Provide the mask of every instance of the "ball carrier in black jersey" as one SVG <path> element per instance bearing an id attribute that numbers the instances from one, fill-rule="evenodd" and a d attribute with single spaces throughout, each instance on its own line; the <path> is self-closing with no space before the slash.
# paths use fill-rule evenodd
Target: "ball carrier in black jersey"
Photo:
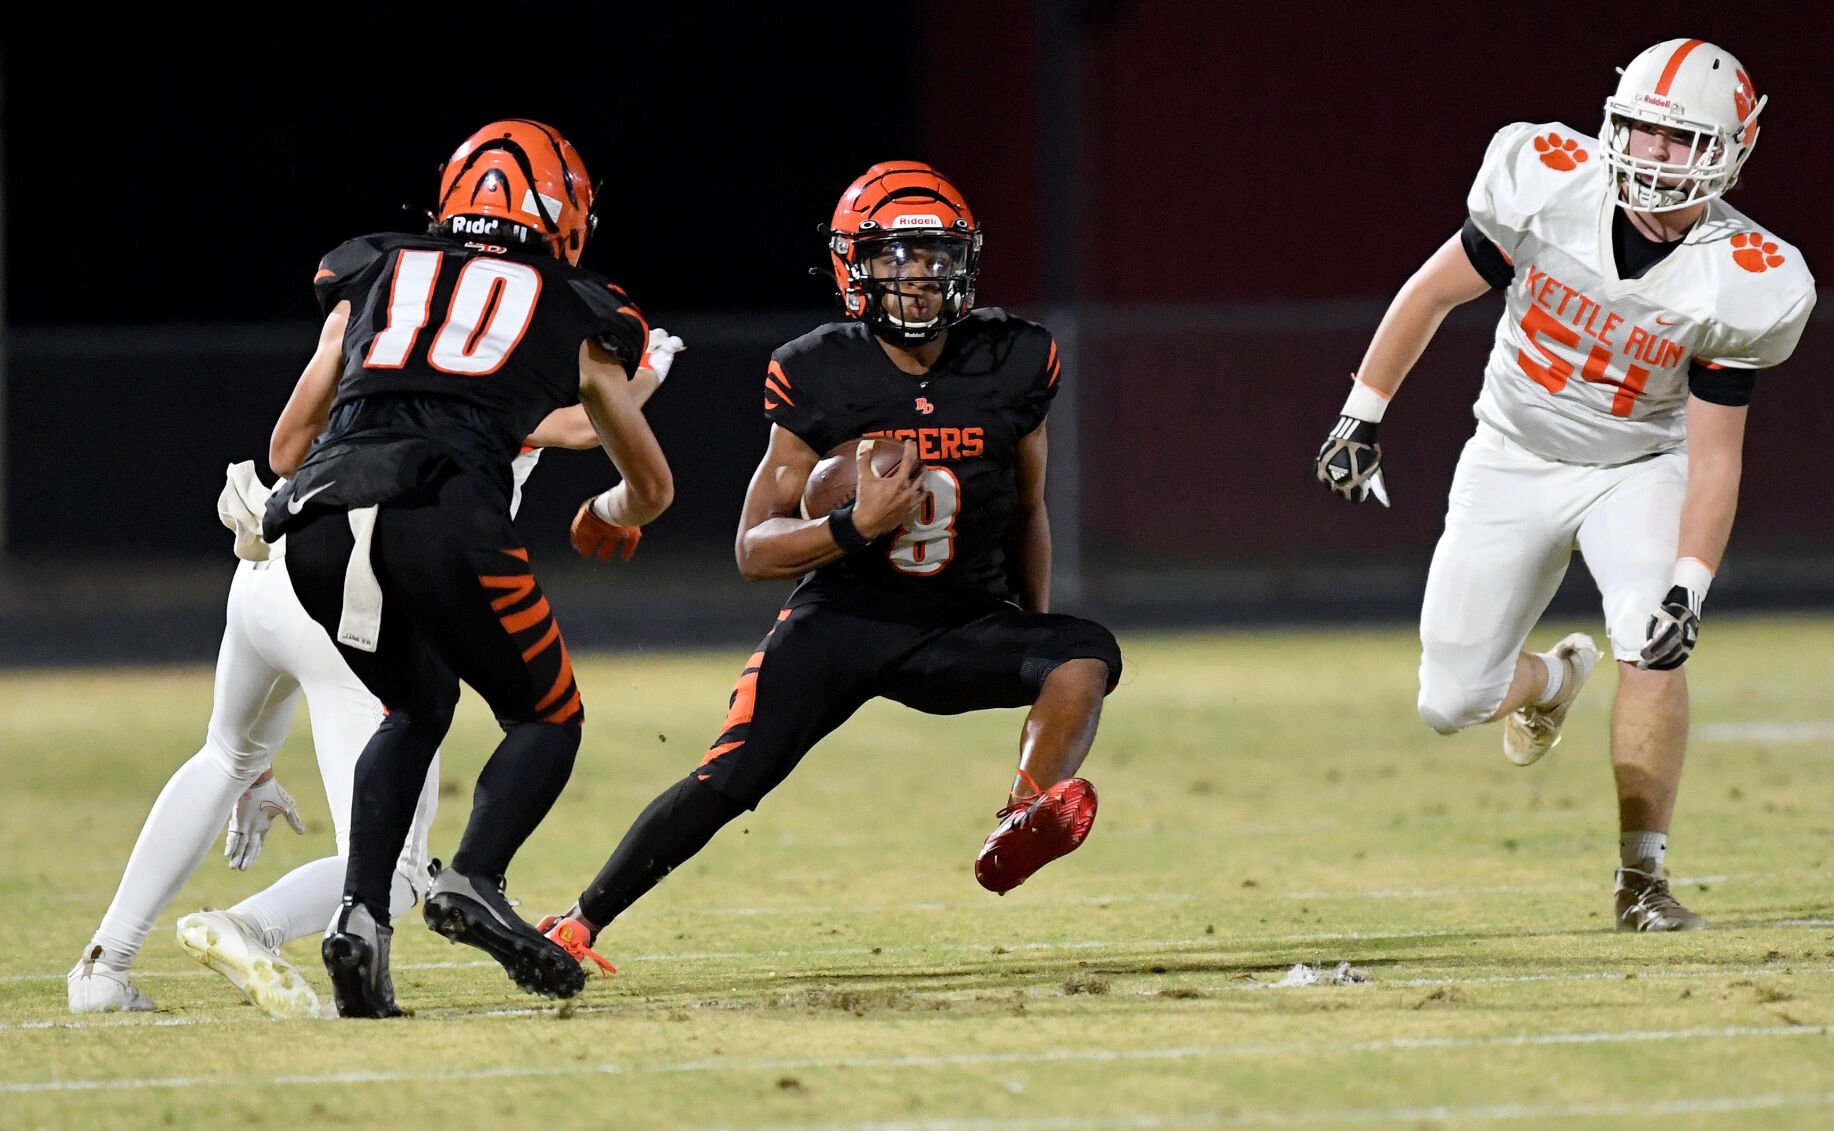
<path id="1" fill-rule="evenodd" d="M 286 534 L 292 584 L 307 612 L 330 632 L 354 672 L 389 710 L 357 764 L 344 898 L 321 947 L 342 1016 L 398 1016 L 389 971 L 389 881 L 429 762 L 451 723 L 462 679 L 487 701 L 505 734 L 478 778 L 470 820 L 450 865 L 435 877 L 423 910 L 430 928 L 492 954 L 522 988 L 554 997 L 576 994 L 585 981 L 576 960 L 518 917 L 502 895 L 503 876 L 515 852 L 548 811 L 568 779 L 581 736 L 583 709 L 560 630 L 510 521 L 511 465 L 523 439 L 553 410 L 579 403 L 624 481 L 582 506 L 573 534 L 576 547 L 634 546 L 639 527 L 659 515 L 672 499 L 671 471 L 625 380 L 639 365 L 649 328 L 621 290 L 576 264 L 592 224 L 592 187 L 578 154 L 551 127 L 510 119 L 485 126 L 462 145 L 443 169 L 439 203 L 428 235 L 372 235 L 348 241 L 327 254 L 314 283 L 327 316 L 318 347 L 276 428 L 272 463 L 291 479 L 271 496 L 264 524 L 268 540 Z M 325 401 L 321 385 L 334 380 L 337 388 L 325 421 L 303 419 Z M 287 438 L 314 435 L 309 452 Z"/>
<path id="2" fill-rule="evenodd" d="M 745 498 L 735 549 L 741 571 L 751 580 L 803 579 L 742 671 L 721 731 L 698 767 L 647 807 L 573 910 L 542 922 L 550 937 L 584 956 L 597 932 L 787 777 L 809 749 L 875 696 L 935 714 L 1028 706 L 1016 780 L 974 867 L 980 884 L 1002 894 L 1083 841 L 1096 813 L 1096 791 L 1075 774 L 1093 743 L 1103 700 L 1122 672 L 1121 652 L 1109 630 L 1088 620 L 1049 612 L 1050 542 L 1045 504 L 1046 414 L 1062 375 L 1055 343 L 1046 329 L 995 309 L 972 310 L 982 234 L 959 191 L 927 164 L 894 161 L 874 166 L 842 195 L 828 233 L 835 277 L 848 320 L 827 324 L 775 351 L 762 391 L 771 440 Z M 857 498 L 820 519 L 801 518 L 800 503 L 809 474 L 824 453 L 866 435 L 905 440 L 904 462 L 882 479 L 860 454 Z"/>

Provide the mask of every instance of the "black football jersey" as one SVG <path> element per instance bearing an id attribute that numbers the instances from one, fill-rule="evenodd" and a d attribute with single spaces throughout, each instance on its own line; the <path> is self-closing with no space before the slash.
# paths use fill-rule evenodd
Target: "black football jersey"
<path id="1" fill-rule="evenodd" d="M 443 438 L 506 465 L 516 455 L 522 439 L 551 411 L 577 403 L 580 342 L 594 338 L 634 373 L 646 344 L 648 325 L 623 291 L 594 273 L 551 256 L 464 243 L 445 236 L 386 233 L 350 239 L 324 256 L 313 282 L 319 303 L 327 313 L 342 299 L 352 304 L 344 345 L 345 364 L 334 401 L 331 434 L 343 423 L 374 415 L 338 410 L 369 398 L 400 397 L 424 403 L 459 402 L 466 407 L 453 415 L 494 434 L 479 438 L 463 427 Z"/>
<path id="2" fill-rule="evenodd" d="M 898 369 L 862 322 L 829 323 L 774 352 L 764 385 L 765 416 L 823 455 L 866 435 L 914 440 L 925 468 L 921 500 L 912 522 L 866 547 L 805 577 L 792 600 L 818 599 L 884 615 L 923 615 L 928 609 L 1012 599 L 1005 551 L 1017 502 L 1016 458 L 1019 442 L 1044 421 L 1062 372 L 1055 342 L 1044 327 L 992 308 L 977 310 L 950 331 L 943 354 L 929 373 L 917 377 Z"/>

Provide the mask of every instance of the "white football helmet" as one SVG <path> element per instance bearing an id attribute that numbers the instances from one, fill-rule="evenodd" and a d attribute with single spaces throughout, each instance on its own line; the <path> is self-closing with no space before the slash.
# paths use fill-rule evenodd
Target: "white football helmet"
<path id="1" fill-rule="evenodd" d="M 1768 99 L 1758 97 L 1749 77 L 1737 59 L 1725 50 L 1699 39 L 1673 39 L 1644 50 L 1623 70 L 1615 95 L 1607 99 L 1600 137 L 1602 155 L 1618 189 L 1618 205 L 1640 211 L 1662 212 L 1721 197 L 1734 183 L 1758 136 L 1757 118 Z M 1632 122 L 1652 124 L 1694 135 L 1694 143 L 1677 158 L 1672 146 L 1668 162 L 1632 156 L 1629 150 Z"/>

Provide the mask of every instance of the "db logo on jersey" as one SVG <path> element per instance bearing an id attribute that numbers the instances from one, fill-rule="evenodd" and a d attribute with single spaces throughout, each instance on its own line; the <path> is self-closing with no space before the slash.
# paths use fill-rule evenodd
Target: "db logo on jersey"
<path id="1" fill-rule="evenodd" d="M 916 397 L 915 403 L 915 407 L 918 412 L 926 415 L 931 414 L 934 410 L 933 404 L 924 397 Z"/>

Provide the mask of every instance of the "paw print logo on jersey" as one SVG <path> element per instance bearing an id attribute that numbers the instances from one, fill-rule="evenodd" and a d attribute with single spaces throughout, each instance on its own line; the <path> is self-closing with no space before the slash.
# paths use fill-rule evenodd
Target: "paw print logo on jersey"
<path id="1" fill-rule="evenodd" d="M 1547 135 L 1535 138 L 1533 144 L 1543 164 L 1558 171 L 1570 171 L 1589 159 L 1589 154 L 1581 148 L 1576 140 L 1562 137 L 1559 133 L 1551 132 Z"/>
<path id="2" fill-rule="evenodd" d="M 1769 269 L 1781 266 L 1785 261 L 1785 257 L 1779 254 L 1779 246 L 1774 242 L 1768 241 L 1761 233 L 1749 232 L 1736 234 L 1731 239 L 1733 259 L 1738 266 L 1750 272 L 1761 273 Z"/>

